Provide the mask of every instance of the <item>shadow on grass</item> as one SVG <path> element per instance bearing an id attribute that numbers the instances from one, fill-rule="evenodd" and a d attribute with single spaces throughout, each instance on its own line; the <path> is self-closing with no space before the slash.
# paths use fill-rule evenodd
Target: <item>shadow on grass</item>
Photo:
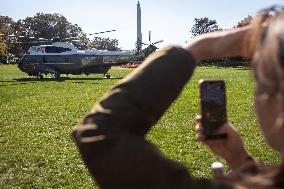
<path id="1" fill-rule="evenodd" d="M 199 67 L 209 67 L 218 69 L 231 68 L 238 70 L 253 70 L 249 67 L 239 66 L 226 66 L 212 65 L 199 65 Z"/>
<path id="2" fill-rule="evenodd" d="M 40 79 L 34 78 L 23 78 L 15 79 L 8 81 L 7 80 L 3 81 L 0 80 L 0 87 L 4 87 L 10 85 L 24 85 L 30 83 L 47 82 L 58 82 L 71 81 L 75 81 L 71 83 L 84 84 L 85 82 L 83 81 L 90 81 L 107 80 L 119 80 L 123 78 L 124 77 L 112 78 L 73 78 L 65 77 L 61 77 L 56 79 L 54 78 L 45 78 L 38 80 Z M 98 84 L 96 82 L 92 84 Z"/>
<path id="3" fill-rule="evenodd" d="M 225 61 L 219 60 L 221 61 L 215 60 L 216 61 L 209 60 L 205 60 L 200 63 L 199 66 L 203 67 L 207 67 L 222 68 L 235 68 L 239 70 L 251 70 L 251 68 L 249 62 L 250 61 Z"/>
<path id="4" fill-rule="evenodd" d="M 75 78 L 65 77 L 62 77 L 58 78 L 45 78 L 41 79 L 33 78 L 23 78 L 15 79 L 12 81 L 10 82 L 57 82 L 72 81 L 76 81 L 76 83 L 85 83 L 82 81 L 86 81 L 103 80 L 117 80 L 122 79 L 122 77 L 116 78 Z"/>
<path id="5" fill-rule="evenodd" d="M 0 82 L 4 82 L 6 84 L 1 84 L 0 87 L 5 87 L 9 85 L 9 86 L 22 85 L 29 84 L 25 82 L 10 81 L 0 81 Z M 34 82 L 28 82 L 31 83 L 36 83 Z"/>

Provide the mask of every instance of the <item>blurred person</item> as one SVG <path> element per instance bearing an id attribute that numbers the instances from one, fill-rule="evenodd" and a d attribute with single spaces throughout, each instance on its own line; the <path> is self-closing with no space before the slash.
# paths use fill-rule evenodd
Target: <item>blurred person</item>
<path id="1" fill-rule="evenodd" d="M 164 189 L 171 188 L 284 188 L 284 168 L 283 164 L 275 168 L 268 169 L 262 168 L 251 158 L 244 148 L 239 134 L 235 131 L 230 123 L 225 123 L 218 132 L 227 132 L 228 138 L 216 141 L 205 141 L 202 132 L 202 127 L 198 127 L 198 139 L 209 146 L 216 154 L 227 161 L 232 170 L 231 174 L 215 180 L 211 180 L 192 177 L 184 166 L 164 156 L 157 147 L 145 139 L 146 134 L 178 96 L 187 82 L 191 77 L 196 66 L 201 60 L 208 58 L 218 58 L 226 56 L 240 56 L 252 58 L 252 65 L 256 78 L 257 87 L 255 98 L 255 107 L 263 133 L 269 144 L 283 155 L 284 151 L 284 110 L 283 97 L 284 66 L 283 51 L 284 15 L 283 11 L 272 16 L 268 16 L 269 10 L 257 17 L 252 25 L 246 27 L 201 35 L 185 48 L 174 46 L 170 46 L 162 49 L 152 55 L 137 69 L 118 83 L 96 104 L 92 110 L 84 119 L 81 124 L 73 130 L 72 135 L 87 167 L 101 189 L 125 188 L 146 188 Z"/>
<path id="2" fill-rule="evenodd" d="M 284 12 L 282 7 L 272 7 L 261 12 L 254 20 L 251 24 L 251 30 L 249 35 L 249 47 L 248 52 L 252 58 L 251 65 L 255 75 L 256 83 L 255 96 L 254 101 L 255 109 L 260 128 L 268 144 L 280 154 L 282 159 L 284 156 L 284 72 Z M 204 140 L 203 130 L 201 125 L 197 126 L 198 139 L 207 145 L 216 154 L 227 161 L 231 169 L 230 176 L 226 178 L 232 181 L 237 181 L 253 188 L 278 188 L 284 188 L 284 165 L 283 161 L 279 167 L 266 166 L 262 164 L 256 164 L 246 151 L 241 140 L 240 136 L 230 123 L 226 123 L 217 133 L 227 133 L 228 138 L 224 140 L 214 141 Z M 201 123 L 201 116 L 197 116 L 197 121 Z"/>

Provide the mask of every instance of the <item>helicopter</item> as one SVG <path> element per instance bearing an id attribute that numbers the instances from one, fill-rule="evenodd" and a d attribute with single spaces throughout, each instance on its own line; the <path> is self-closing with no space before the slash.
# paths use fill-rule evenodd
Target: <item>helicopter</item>
<path id="1" fill-rule="evenodd" d="M 32 46 L 22 57 L 18 64 L 19 69 L 31 76 L 35 76 L 39 79 L 43 79 L 43 75 L 51 74 L 55 78 L 59 78 L 61 74 L 84 74 L 88 75 L 94 73 L 102 73 L 105 77 L 110 78 L 109 69 L 113 66 L 117 66 L 132 63 L 140 63 L 149 55 L 157 49 L 156 44 L 163 42 L 163 39 L 154 43 L 151 42 L 151 33 L 149 30 L 149 44 L 142 43 L 141 22 L 141 10 L 139 1 L 138 0 L 137 9 L 137 33 L 136 52 L 126 51 L 118 51 L 98 50 L 94 49 L 88 50 L 79 50 L 71 43 L 59 41 L 55 42 L 50 45 L 44 45 Z M 109 30 L 107 31 L 94 33 L 88 35 L 94 35 L 116 31 L 117 30 Z M 49 39 L 38 38 L 38 41 L 45 41 Z M 147 47 L 142 50 L 142 45 L 147 45 Z M 36 39 L 33 36 L 32 39 Z"/>
<path id="2" fill-rule="evenodd" d="M 55 42 L 50 45 L 43 45 L 33 46 L 29 48 L 28 52 L 25 53 L 21 59 L 18 64 L 19 69 L 24 72 L 31 76 L 35 76 L 39 79 L 43 79 L 43 75 L 51 74 L 53 78 L 59 78 L 61 74 L 73 74 L 75 75 L 84 74 L 88 75 L 94 73 L 102 73 L 106 78 L 110 78 L 110 74 L 108 72 L 111 67 L 135 62 L 140 62 L 157 49 L 156 44 L 162 42 L 162 40 L 150 44 L 144 49 L 139 52 L 121 51 L 95 50 L 97 49 L 85 50 L 78 50 L 72 43 L 64 42 Z"/>
<path id="3" fill-rule="evenodd" d="M 61 74 L 72 74 L 76 75 L 85 74 L 87 75 L 95 73 L 102 73 L 106 78 L 110 78 L 110 74 L 108 72 L 112 66 L 117 66 L 124 65 L 130 63 L 141 63 L 146 57 L 152 53 L 157 49 L 156 44 L 163 42 L 163 40 L 158 41 L 153 43 L 151 41 L 151 33 L 149 30 L 149 44 L 142 43 L 137 39 L 136 45 L 137 49 L 135 52 L 127 51 L 115 51 L 91 49 L 92 50 L 80 50 L 73 45 L 72 43 L 68 42 L 61 42 L 57 39 L 50 45 L 39 45 L 30 47 L 28 51 L 24 54 L 18 63 L 18 66 L 20 70 L 26 73 L 30 76 L 36 76 L 39 80 L 43 79 L 43 75 L 51 74 L 54 79 L 59 78 Z M 115 31 L 117 30 L 110 30 L 106 31 L 94 33 L 95 34 L 106 33 Z M 142 45 L 148 45 L 145 49 L 141 50 L 137 48 Z M 38 41 L 42 41 L 47 40 L 39 37 Z M 77 41 L 73 39 L 72 41 Z"/>

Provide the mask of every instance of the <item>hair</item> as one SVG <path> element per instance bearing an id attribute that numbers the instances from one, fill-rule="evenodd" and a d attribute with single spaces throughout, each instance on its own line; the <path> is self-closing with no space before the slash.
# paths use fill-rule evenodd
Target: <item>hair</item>
<path id="1" fill-rule="evenodd" d="M 262 10 L 253 20 L 251 24 L 252 30 L 249 36 L 250 38 L 249 46 L 252 57 L 251 65 L 254 71 L 257 84 L 257 94 L 256 98 L 261 98 L 257 100 L 267 100 L 272 97 L 276 97 L 279 103 L 282 107 L 282 112 L 284 109 L 284 42 L 284 7 L 274 6 L 267 9 Z M 260 175 L 245 179 L 249 183 L 253 183 L 253 181 L 260 181 L 260 185 L 265 185 L 269 187 L 284 188 L 284 162 L 276 168 L 268 168 L 268 170 L 260 171 Z"/>
<path id="2" fill-rule="evenodd" d="M 251 27 L 251 31 L 248 36 L 248 50 L 252 57 L 251 64 L 255 77 L 257 85 L 257 91 L 256 98 L 259 100 L 267 100 L 272 97 L 276 97 L 280 105 L 282 105 L 282 111 L 284 111 L 284 7 L 274 6 L 260 12 L 252 21 L 250 25 Z M 280 166 L 276 167 L 262 168 L 253 168 L 254 174 L 241 170 L 238 175 L 240 177 L 235 181 L 245 188 L 284 188 L 284 161 Z"/>
<path id="3" fill-rule="evenodd" d="M 253 54 L 253 58 L 251 64 L 254 70 L 257 83 L 260 89 L 262 94 L 270 96 L 278 95 L 279 94 L 284 95 L 284 87 L 283 83 L 284 79 L 284 11 L 283 7 L 274 6 L 260 12 L 258 16 L 252 21 L 252 31 L 250 35 L 250 39 L 249 46 L 251 54 Z"/>

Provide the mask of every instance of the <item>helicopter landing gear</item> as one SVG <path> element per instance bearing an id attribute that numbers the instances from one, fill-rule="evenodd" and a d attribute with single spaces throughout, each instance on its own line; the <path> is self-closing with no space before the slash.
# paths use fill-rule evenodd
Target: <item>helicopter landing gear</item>
<path id="1" fill-rule="evenodd" d="M 38 76 L 37 74 L 37 80 L 42 80 L 43 79 L 43 75 L 39 74 Z"/>
<path id="2" fill-rule="evenodd" d="M 105 77 L 109 79 L 110 78 L 110 74 L 109 73 L 105 73 L 104 76 Z"/>
<path id="3" fill-rule="evenodd" d="M 57 79 L 60 77 L 60 74 L 54 74 L 53 73 L 52 78 Z"/>

